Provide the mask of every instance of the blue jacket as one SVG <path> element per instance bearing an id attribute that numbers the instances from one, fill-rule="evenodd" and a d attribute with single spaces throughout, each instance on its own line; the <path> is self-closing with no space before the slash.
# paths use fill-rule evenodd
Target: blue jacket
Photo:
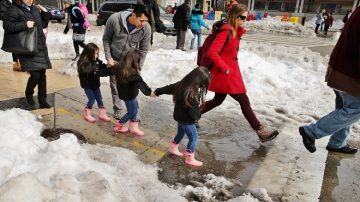
<path id="1" fill-rule="evenodd" d="M 193 9 L 195 10 L 192 10 L 190 18 L 190 29 L 201 29 L 201 26 L 205 27 L 205 28 L 209 29 L 208 25 L 204 22 L 203 17 L 203 11 L 202 11 L 198 9 Z"/>

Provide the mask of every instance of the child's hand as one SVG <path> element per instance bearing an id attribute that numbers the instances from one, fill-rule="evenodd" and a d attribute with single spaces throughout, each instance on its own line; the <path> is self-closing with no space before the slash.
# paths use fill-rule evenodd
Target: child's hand
<path id="1" fill-rule="evenodd" d="M 155 93 L 154 92 L 153 90 L 150 95 L 150 97 L 157 97 Z"/>

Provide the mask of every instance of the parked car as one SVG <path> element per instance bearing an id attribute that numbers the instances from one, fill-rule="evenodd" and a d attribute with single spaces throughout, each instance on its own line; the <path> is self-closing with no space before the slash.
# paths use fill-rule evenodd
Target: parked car
<path id="1" fill-rule="evenodd" d="M 106 22 L 111 15 L 116 12 L 119 12 L 124 10 L 133 9 L 137 2 L 137 0 L 119 0 L 117 1 L 106 1 L 101 4 L 97 14 L 97 17 L 96 22 L 97 26 L 101 26 L 106 24 Z"/>
<path id="2" fill-rule="evenodd" d="M 65 19 L 65 12 L 62 10 L 58 8 L 50 7 L 46 6 L 46 8 L 52 15 L 52 19 L 50 20 L 55 20 L 60 23 L 61 21 Z"/>
<path id="3" fill-rule="evenodd" d="M 127 10 L 132 11 L 133 7 L 137 4 L 137 0 L 119 0 L 117 1 L 106 1 L 101 4 L 98 12 L 96 22 L 97 26 L 101 26 L 106 24 L 106 22 L 111 15 L 116 12 L 121 12 L 119 11 Z M 160 19 L 163 23 L 166 28 L 164 32 L 165 35 L 176 35 L 176 30 L 174 29 L 174 25 L 172 21 L 173 14 L 168 13 L 163 7 L 159 6 L 160 12 Z"/>

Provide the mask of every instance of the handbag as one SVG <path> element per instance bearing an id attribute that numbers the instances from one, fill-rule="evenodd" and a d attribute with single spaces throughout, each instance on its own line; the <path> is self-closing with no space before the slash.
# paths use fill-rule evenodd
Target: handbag
<path id="1" fill-rule="evenodd" d="M 72 36 L 73 40 L 73 41 L 80 42 L 84 42 L 85 40 L 85 34 L 73 33 L 73 38 Z"/>
<path id="2" fill-rule="evenodd" d="M 14 33 L 10 33 L 4 32 L 4 34 L 3 43 L 1 49 L 5 51 L 6 52 L 14 53 L 20 55 L 35 55 L 37 52 L 37 33 L 38 31 L 36 26 L 33 27 L 33 28 Z M 26 16 L 21 10 L 22 9 L 19 10 Z"/>
<path id="3" fill-rule="evenodd" d="M 5 51 L 6 52 L 14 53 L 20 55 L 35 55 L 37 52 L 37 27 L 33 27 L 35 28 L 27 29 L 25 30 L 20 32 L 14 33 L 4 33 L 3 43 L 1 49 Z"/>

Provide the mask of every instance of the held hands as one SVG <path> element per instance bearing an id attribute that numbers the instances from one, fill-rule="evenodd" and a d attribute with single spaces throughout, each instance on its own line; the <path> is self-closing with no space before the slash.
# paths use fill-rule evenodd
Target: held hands
<path id="1" fill-rule="evenodd" d="M 107 59 L 107 66 L 108 68 L 113 66 L 118 62 L 114 61 L 111 57 L 110 59 Z"/>
<path id="2" fill-rule="evenodd" d="M 153 90 L 150 95 L 150 97 L 154 97 L 153 98 L 157 97 L 155 93 L 154 92 Z"/>
<path id="3" fill-rule="evenodd" d="M 34 26 L 34 21 L 27 21 L 26 24 L 28 28 L 33 28 Z"/>

